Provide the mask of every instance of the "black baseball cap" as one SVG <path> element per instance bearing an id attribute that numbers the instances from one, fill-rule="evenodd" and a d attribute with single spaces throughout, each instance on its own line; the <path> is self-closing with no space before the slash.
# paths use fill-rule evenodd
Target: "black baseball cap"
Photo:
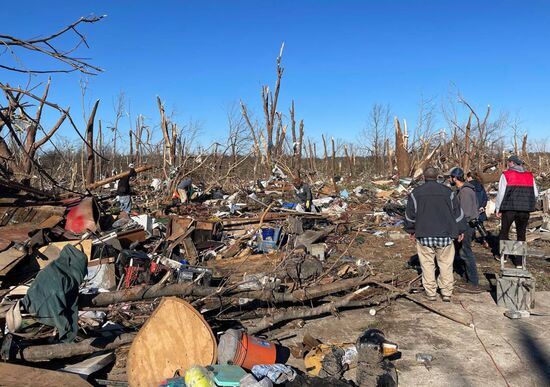
<path id="1" fill-rule="evenodd" d="M 509 159 L 506 160 L 513 162 L 517 165 L 523 165 L 523 162 L 517 155 L 513 155 L 507 158 Z"/>

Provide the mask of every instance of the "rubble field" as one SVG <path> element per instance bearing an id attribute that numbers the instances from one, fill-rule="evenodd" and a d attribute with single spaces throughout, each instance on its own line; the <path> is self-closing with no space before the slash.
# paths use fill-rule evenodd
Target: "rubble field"
<path id="1" fill-rule="evenodd" d="M 461 276 L 460 258 L 455 259 L 455 292 L 451 303 L 429 302 L 423 296 L 420 267 L 413 242 L 403 228 L 407 193 L 420 182 L 410 179 L 343 183 L 338 190 L 320 181 L 312 184 L 314 195 L 312 212 L 304 212 L 287 177 L 276 176 L 227 193 L 219 189 L 195 190 L 190 203 L 167 200 L 147 184 L 151 173 L 145 168 L 136 181 L 132 213 L 120 212 L 111 184 L 98 185 L 88 196 L 49 197 L 12 188 L 0 201 L 0 298 L 1 347 L 0 382 L 18 370 L 32 378 L 36 370 L 47 370 L 48 385 L 162 385 L 166 386 L 193 385 L 273 385 L 425 385 L 430 384 L 481 385 L 492 379 L 496 385 L 542 385 L 549 381 L 550 344 L 539 328 L 548 325 L 550 280 L 550 240 L 547 190 L 541 194 L 541 210 L 532 214 L 529 226 L 527 268 L 535 280 L 536 301 L 529 318 L 509 319 L 497 302 L 497 284 L 501 267 L 495 256 L 499 223 L 491 217 L 485 224 L 490 235 L 474 244 L 481 286 L 469 286 Z"/>

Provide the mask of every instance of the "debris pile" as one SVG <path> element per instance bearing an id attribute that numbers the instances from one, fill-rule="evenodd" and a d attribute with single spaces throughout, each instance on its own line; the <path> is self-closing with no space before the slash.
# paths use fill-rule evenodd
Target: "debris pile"
<path id="1" fill-rule="evenodd" d="M 412 293 L 420 287 L 420 277 L 413 265 L 389 269 L 382 264 L 373 266 L 367 252 L 355 249 L 356 242 L 375 241 L 383 251 L 408 239 L 402 227 L 407 192 L 416 184 L 411 179 L 374 181 L 336 192 L 320 183 L 316 184 L 310 212 L 296 196 L 292 185 L 283 178 L 277 177 L 228 193 L 221 190 L 202 191 L 196 187 L 186 203 L 151 194 L 153 188 L 141 183 L 136 190 L 133 212 L 120 212 L 109 179 L 88 187 L 96 193 L 83 197 L 56 197 L 14 190 L 10 197 L 2 199 L 0 238 L 0 320 L 4 328 L 0 334 L 2 361 L 19 363 L 19 367 L 40 367 L 77 374 L 97 384 L 142 386 L 219 385 L 268 386 L 275 384 L 302 385 L 321 380 L 320 385 L 353 385 L 343 377 L 346 370 L 360 362 L 368 365 L 357 378 L 369 379 L 376 375 L 393 379 L 387 358 L 397 353 L 397 345 L 387 341 L 381 331 L 367 331 L 356 343 L 326 344 L 308 335 L 302 345 L 289 348 L 278 344 L 277 335 L 290 322 L 298 328 L 305 320 L 333 314 L 344 308 L 367 308 L 372 316 L 397 297 L 404 297 L 467 326 L 469 322 L 446 315 Z M 286 365 L 290 356 L 303 361 L 302 369 Z M 548 231 L 548 219 L 541 215 L 540 234 Z M 50 371 L 60 383 L 68 376 Z"/>

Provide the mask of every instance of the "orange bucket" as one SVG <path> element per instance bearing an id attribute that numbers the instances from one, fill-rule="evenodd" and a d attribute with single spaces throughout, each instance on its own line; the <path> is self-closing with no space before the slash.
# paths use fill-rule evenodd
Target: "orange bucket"
<path id="1" fill-rule="evenodd" d="M 218 347 L 218 364 L 232 364 L 237 365 L 249 370 L 255 365 L 268 364 L 274 364 L 284 355 L 281 347 L 269 341 L 253 336 L 247 334 L 241 331 L 229 329 L 220 337 L 220 341 Z"/>

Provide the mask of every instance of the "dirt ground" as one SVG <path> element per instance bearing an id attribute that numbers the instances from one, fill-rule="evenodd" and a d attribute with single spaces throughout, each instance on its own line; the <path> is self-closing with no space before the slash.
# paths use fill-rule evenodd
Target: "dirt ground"
<path id="1" fill-rule="evenodd" d="M 389 273 L 396 274 L 402 271 L 416 253 L 415 245 L 401 229 L 401 228 L 386 228 L 384 233 L 378 236 L 365 232 L 358 235 L 354 244 L 349 249 L 346 254 L 354 257 L 367 259 L 375 273 Z M 529 243 L 529 250 L 535 252 L 538 256 L 529 257 L 527 261 L 527 268 L 535 277 L 537 290 L 546 291 L 550 290 L 550 241 L 537 240 Z M 484 248 L 479 242 L 473 242 L 473 248 L 477 263 L 480 280 L 480 284 L 495 286 L 494 275 L 500 271 L 500 262 L 495 259 L 490 249 Z M 463 281 L 459 275 L 455 272 L 456 285 L 460 285 Z M 346 246 L 339 245 L 338 250 L 343 251 Z M 386 246 L 388 242 L 394 245 Z"/>
<path id="2" fill-rule="evenodd" d="M 398 374 L 400 386 L 488 386 L 541 386 L 550 385 L 550 337 L 548 333 L 550 326 L 550 292 L 537 292 L 537 304 L 534 312 L 540 315 L 518 320 L 511 320 L 503 315 L 504 308 L 497 307 L 490 293 L 471 294 L 457 293 L 450 305 L 437 300 L 434 305 L 448 313 L 467 318 L 474 323 L 475 329 L 457 323 L 433 313 L 405 299 L 399 299 L 387 308 L 381 310 L 373 317 L 364 309 L 348 310 L 333 316 L 308 321 L 302 328 L 292 330 L 293 337 L 283 341 L 284 345 L 292 345 L 300 342 L 306 333 L 324 342 L 333 344 L 353 342 L 368 328 L 377 328 L 384 332 L 387 339 L 397 343 L 401 353 L 399 359 L 394 361 Z M 418 353 L 433 355 L 432 363 L 424 364 L 415 361 Z M 303 361 L 291 358 L 290 364 L 303 370 Z M 356 372 L 353 368 L 344 375 L 354 381 Z"/>

